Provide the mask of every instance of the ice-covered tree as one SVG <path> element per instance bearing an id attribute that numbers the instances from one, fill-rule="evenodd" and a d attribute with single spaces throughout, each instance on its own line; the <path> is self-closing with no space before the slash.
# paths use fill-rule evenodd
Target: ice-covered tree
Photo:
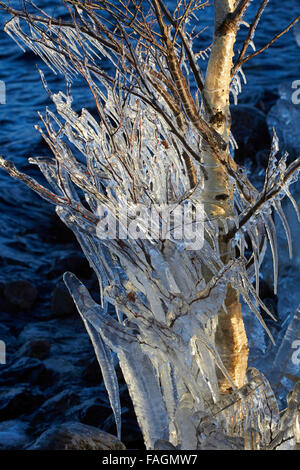
<path id="1" fill-rule="evenodd" d="M 114 358 L 118 358 L 147 448 L 201 449 L 206 448 L 271 448 L 294 447 L 299 440 L 299 383 L 290 396 L 288 408 L 281 421 L 276 400 L 266 377 L 255 369 L 247 369 L 248 343 L 241 311 L 241 297 L 271 336 L 260 311 L 272 315 L 259 297 L 259 273 L 268 243 L 273 255 L 275 293 L 278 267 L 274 210 L 279 215 L 285 229 L 291 254 L 291 234 L 280 202 L 286 194 L 300 213 L 288 187 L 298 179 L 300 159 L 287 164 L 287 155 L 279 156 L 277 137 L 274 133 L 263 189 L 259 192 L 233 158 L 235 141 L 231 133 L 230 93 L 236 101 L 241 88 L 242 65 L 267 48 L 298 21 L 298 17 L 261 49 L 255 50 L 252 38 L 268 0 L 261 1 L 250 25 L 244 22 L 244 16 L 250 4 L 249 0 L 214 0 L 214 34 L 209 49 L 197 50 L 195 43 L 205 24 L 197 23 L 197 15 L 208 7 L 208 2 L 199 0 L 179 0 L 175 4 L 158 0 L 101 0 L 93 1 L 66 0 L 66 14 L 62 17 L 51 17 L 31 2 L 26 2 L 24 11 L 17 10 L 0 1 L 0 7 L 12 16 L 5 25 L 6 32 L 41 56 L 51 69 L 64 74 L 69 84 L 77 74 L 83 77 L 97 111 L 95 118 L 84 108 L 80 114 L 73 110 L 71 93 L 52 94 L 42 73 L 42 80 L 56 108 L 56 115 L 48 109 L 42 117 L 43 128 L 37 127 L 53 153 L 53 158 L 31 158 L 29 162 L 38 165 L 51 187 L 52 191 L 16 169 L 13 163 L 1 158 L 0 165 L 56 206 L 57 214 L 74 233 L 99 280 L 101 304 L 95 302 L 83 284 L 70 272 L 64 278 L 93 343 L 114 414 L 119 436 L 121 432 L 121 410 Z M 241 24 L 248 28 L 247 37 L 239 50 L 234 47 Z M 108 304 L 115 306 L 115 316 L 108 313 Z M 187 231 L 179 230 L 188 221 Z"/>

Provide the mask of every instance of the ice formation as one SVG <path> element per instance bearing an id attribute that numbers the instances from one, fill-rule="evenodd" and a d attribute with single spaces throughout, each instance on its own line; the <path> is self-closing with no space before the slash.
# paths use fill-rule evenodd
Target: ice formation
<path id="1" fill-rule="evenodd" d="M 278 266 L 276 232 L 272 215 L 277 210 L 285 229 L 291 254 L 292 250 L 290 230 L 281 205 L 281 200 L 286 194 L 299 211 L 288 187 L 296 181 L 300 166 L 299 158 L 287 166 L 286 155 L 278 159 L 278 140 L 275 133 L 263 190 L 257 192 L 242 172 L 231 171 L 231 183 L 234 189 L 235 215 L 222 220 L 225 234 L 230 242 L 231 260 L 225 264 L 220 254 L 218 233 L 221 221 L 204 220 L 204 236 L 202 248 L 193 251 L 185 241 L 159 236 L 153 239 L 144 218 L 137 219 L 129 210 L 129 219 L 140 234 L 139 238 L 100 237 L 97 228 L 106 211 L 112 216 L 111 222 L 122 230 L 128 221 L 123 218 L 121 208 L 142 205 L 147 216 L 153 205 L 181 204 L 187 200 L 200 204 L 204 170 L 200 158 L 193 160 L 198 182 L 196 187 L 191 187 L 187 162 L 182 156 L 188 151 L 197 156 L 201 150 L 199 136 L 187 121 L 184 139 L 178 131 L 176 136 L 170 132 L 173 117 L 156 87 L 155 76 L 159 72 L 150 52 L 145 62 L 143 48 L 138 46 L 131 55 L 137 63 L 145 63 L 137 79 L 128 67 L 128 73 L 121 73 L 117 60 L 129 60 L 125 52 L 108 50 L 94 38 L 92 22 L 88 31 L 36 21 L 26 33 L 17 16 L 6 25 L 6 31 L 24 42 L 52 68 L 65 74 L 68 79 L 80 72 L 89 83 L 100 118 L 98 122 L 85 108 L 79 114 L 72 109 L 72 97 L 63 93 L 52 94 L 42 74 L 42 79 L 56 108 L 56 115 L 48 109 L 41 117 L 44 128 L 37 127 L 53 152 L 53 158 L 31 158 L 30 162 L 39 166 L 52 189 L 48 189 L 17 170 L 12 163 L 0 159 L 0 165 L 56 206 L 57 214 L 74 233 L 98 278 L 102 305 L 96 304 L 83 284 L 71 273 L 65 273 L 65 282 L 76 304 L 95 349 L 114 414 L 118 433 L 121 438 L 121 411 L 118 386 L 112 353 L 116 354 L 125 377 L 147 448 L 249 448 L 293 447 L 299 439 L 299 415 L 293 404 L 298 391 L 296 386 L 284 417 L 286 426 L 281 423 L 276 399 L 266 378 L 254 368 L 249 369 L 245 385 L 238 391 L 233 384 L 214 343 L 217 314 L 224 306 L 226 287 L 230 283 L 240 294 L 271 337 L 260 310 L 272 315 L 259 297 L 259 272 L 267 244 L 271 247 L 274 267 L 274 289 L 276 293 Z M 95 63 L 104 56 L 116 65 L 117 71 L 112 81 Z M 232 393 L 223 397 L 218 388 L 217 369 L 232 383 Z M 235 97 L 240 90 L 240 79 L 237 74 L 232 89 Z M 140 98 L 140 92 L 152 99 L 153 107 Z M 114 305 L 117 314 L 113 316 L 108 313 L 108 304 Z M 210 270 L 211 275 L 208 281 L 203 274 L 203 266 Z M 156 229 L 158 233 L 163 221 L 158 217 Z M 252 248 L 252 257 L 246 256 L 246 248 Z M 189 216 L 193 222 L 193 209 L 191 205 Z M 254 276 L 257 288 L 251 284 Z M 161 58 L 161 69 L 166 66 Z"/>

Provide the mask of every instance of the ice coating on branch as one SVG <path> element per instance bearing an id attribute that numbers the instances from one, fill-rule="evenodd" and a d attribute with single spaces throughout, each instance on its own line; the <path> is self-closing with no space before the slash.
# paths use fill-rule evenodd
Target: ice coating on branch
<path id="1" fill-rule="evenodd" d="M 297 180 L 300 160 L 287 164 L 287 156 L 278 157 L 278 139 L 275 133 L 263 190 L 259 192 L 248 181 L 244 172 L 231 168 L 229 180 L 234 194 L 233 213 L 227 217 L 197 219 L 197 204 L 204 206 L 203 189 L 207 168 L 202 161 L 202 138 L 183 112 L 184 130 L 174 117 L 180 115 L 176 98 L 170 104 L 165 93 L 172 85 L 164 55 L 156 61 L 150 46 L 146 59 L 142 45 L 138 44 L 134 50 L 125 47 L 126 35 L 122 47 L 108 48 L 101 43 L 102 36 L 95 36 L 95 25 L 92 21 L 87 30 L 37 21 L 27 27 L 16 17 L 6 24 L 6 31 L 22 41 L 54 70 L 64 74 L 69 81 L 79 72 L 88 81 L 97 110 L 97 119 L 86 109 L 74 112 L 71 95 L 60 92 L 52 95 L 41 72 L 42 81 L 56 108 L 56 114 L 48 109 L 40 116 L 44 126 L 37 129 L 53 151 L 53 158 L 31 158 L 30 162 L 38 165 L 50 186 L 50 191 L 1 158 L 0 165 L 56 206 L 56 213 L 74 233 L 99 282 L 101 304 L 97 305 L 81 282 L 72 273 L 66 273 L 65 280 L 94 346 L 116 421 L 118 436 L 121 432 L 121 414 L 118 388 L 112 352 L 117 356 L 130 393 L 147 448 L 165 447 L 186 449 L 225 448 L 269 448 L 277 435 L 282 446 L 277 402 L 266 378 L 256 370 L 250 369 L 244 386 L 237 390 L 223 362 L 214 340 L 220 309 L 226 313 L 225 296 L 229 284 L 238 291 L 272 339 L 260 310 L 273 317 L 259 297 L 259 274 L 267 243 L 271 248 L 274 267 L 274 289 L 276 293 L 278 265 L 276 232 L 272 218 L 274 210 L 279 214 L 292 252 L 290 230 L 281 206 L 281 198 L 288 195 L 299 215 L 298 207 L 288 188 Z M 202 233 L 201 245 L 195 247 L 186 233 L 177 238 L 173 236 L 181 222 L 169 229 L 179 206 L 188 220 L 189 235 Z M 184 74 L 188 77 L 190 72 L 186 57 L 189 53 L 201 82 L 202 76 L 196 60 L 208 52 L 193 53 L 191 39 L 187 36 L 187 48 L 184 54 L 176 50 Z M 293 397 L 285 418 L 291 442 L 298 433 L 299 423 L 292 412 L 294 401 Z M 234 76 L 231 89 L 235 103 L 246 79 L 240 67 Z M 231 385 L 232 391 L 225 396 L 219 392 L 218 377 L 221 373 Z M 101 67 L 102 56 L 117 68 L 115 75 L 109 76 Z M 222 236 L 228 240 L 230 262 L 221 255 Z M 290 344 L 292 331 L 290 327 L 282 345 L 285 353 Z M 108 313 L 108 302 L 116 308 L 116 317 Z M 200 116 L 203 104 L 199 98 L 196 105 Z M 133 74 L 132 60 L 138 64 L 138 72 Z M 139 98 L 141 93 L 148 97 L 148 103 Z M 231 146 L 237 146 L 232 135 Z M 163 212 L 165 206 L 172 210 Z"/>
<path id="2" fill-rule="evenodd" d="M 275 137 L 264 189 L 265 195 L 279 188 L 271 203 L 262 201 L 261 210 L 240 227 L 244 217 L 251 212 L 251 204 L 237 192 L 236 199 L 240 213 L 222 221 L 223 232 L 228 235 L 233 230 L 237 231 L 231 245 L 241 247 L 240 258 L 225 265 L 221 260 L 218 240 L 219 224 L 210 219 L 205 225 L 205 237 L 201 250 L 181 250 L 181 240 L 152 240 L 144 218 L 139 222 L 132 208 L 135 200 L 143 201 L 146 215 L 153 201 L 163 203 L 170 199 L 182 201 L 189 189 L 189 181 L 163 123 L 133 100 L 128 103 L 131 119 L 125 114 L 122 118 L 126 124 L 125 131 L 114 131 L 114 143 L 110 142 L 105 124 L 97 124 L 85 109 L 80 115 L 73 111 L 68 97 L 60 93 L 52 97 L 61 121 L 47 110 L 44 120 L 48 138 L 57 160 L 34 159 L 57 194 L 57 198 L 44 191 L 43 196 L 57 204 L 57 213 L 73 231 L 99 280 L 102 303 L 101 307 L 95 304 L 84 287 L 71 275 L 66 275 L 66 281 L 86 325 L 99 360 L 119 431 L 120 427 L 120 412 L 113 364 L 109 351 L 113 350 L 117 355 L 130 392 L 147 447 L 151 448 L 161 439 L 184 448 L 188 447 L 188 440 L 201 446 L 206 431 L 197 434 L 197 425 L 186 434 L 187 424 L 195 413 L 209 411 L 209 416 L 215 416 L 214 407 L 220 400 L 216 369 L 230 379 L 212 340 L 213 336 L 208 327 L 224 303 L 226 286 L 229 282 L 236 287 L 268 333 L 271 335 L 261 315 L 258 305 L 271 315 L 258 296 L 259 271 L 263 255 L 261 248 L 264 233 L 273 250 L 274 266 L 277 266 L 275 234 L 270 215 L 272 207 L 278 210 L 283 192 L 288 192 L 289 174 L 284 159 L 276 160 L 277 146 Z M 111 212 L 114 223 L 121 221 L 123 231 L 126 219 L 123 214 L 112 210 L 119 204 L 122 209 L 128 204 L 129 219 L 142 231 L 144 238 L 99 238 L 97 228 L 103 214 L 99 207 Z M 232 433 L 234 438 L 248 439 L 252 421 L 253 397 L 237 408 L 233 404 L 223 420 L 245 423 Z M 251 284 L 251 269 L 244 255 L 245 237 L 248 233 L 254 256 L 254 271 L 257 283 L 256 290 Z M 215 425 L 222 428 L 214 434 L 214 444 L 203 441 L 202 446 L 223 444 L 232 431 L 221 426 L 222 420 Z M 169 167 L 173 167 L 172 192 L 161 182 L 161 174 L 167 176 Z M 108 301 L 113 304 L 119 313 L 117 321 L 104 312 Z M 109 115 L 117 119 L 116 97 L 112 96 L 107 106 Z M 65 137 L 75 145 L 84 158 L 78 159 L 67 144 Z M 203 265 L 210 266 L 212 276 L 208 283 L 203 275 Z M 82 204 L 82 197 L 76 188 L 84 192 L 89 209 Z M 28 183 L 39 192 L 44 190 L 29 178 Z M 262 193 L 256 192 L 253 205 L 262 199 Z M 143 152 L 137 144 L 137 134 L 142 138 Z M 147 191 L 138 192 L 137 179 Z M 186 406 L 186 393 L 190 397 L 192 409 Z M 234 392 L 232 402 L 239 403 L 239 395 Z M 156 222 L 156 230 L 159 235 L 160 218 Z M 287 175 L 283 190 L 279 185 Z M 13 168 L 13 175 L 19 177 L 19 173 Z M 265 446 L 266 438 L 257 445 Z M 288 233 L 286 222 L 283 216 L 283 222 Z M 259 401 L 262 410 L 266 405 Z M 130 135 L 131 145 L 126 144 Z M 169 145 L 161 144 L 162 139 Z"/>

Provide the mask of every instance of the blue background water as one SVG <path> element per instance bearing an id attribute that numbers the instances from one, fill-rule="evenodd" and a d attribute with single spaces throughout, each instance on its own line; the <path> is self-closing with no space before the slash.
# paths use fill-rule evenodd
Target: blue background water
<path id="1" fill-rule="evenodd" d="M 4 172 L 0 170 L 0 285 L 12 280 L 28 279 L 38 287 L 39 299 L 34 311 L 26 313 L 23 319 L 17 318 L 18 332 L 33 318 L 47 318 L 50 309 L 49 296 L 59 278 L 51 274 L 58 260 L 80 251 L 72 237 L 57 220 L 53 208 L 20 183 L 13 180 Z M 65 88 L 63 77 L 55 75 L 42 64 L 40 59 L 29 51 L 23 52 L 11 38 L 3 32 L 3 26 L 8 17 L 0 11 L 0 79 L 6 83 L 6 104 L 0 106 L 0 154 L 13 161 L 22 170 L 39 179 L 38 170 L 26 162 L 29 156 L 51 155 L 34 126 L 39 120 L 37 112 L 52 104 L 42 86 L 36 64 L 45 71 L 48 83 L 53 92 Z M 299 52 L 293 32 L 290 31 L 267 51 L 246 64 L 244 68 L 248 83 L 239 99 L 240 103 L 257 103 L 266 91 L 276 92 L 281 83 L 290 84 L 295 80 L 300 79 L 299 61 Z M 299 0 L 289 0 L 288 7 L 280 0 L 271 0 L 258 28 L 255 39 L 256 49 L 260 48 L 289 23 L 299 12 Z M 197 40 L 196 47 L 200 50 L 204 49 L 211 43 L 212 21 L 212 8 L 205 10 L 197 27 L 201 28 L 207 23 L 209 27 Z M 92 106 L 92 100 L 79 80 L 75 80 L 72 86 L 77 108 Z M 61 11 L 60 1 L 36 0 L 37 5 L 56 15 Z M 9 315 L 1 311 L 1 294 L 0 296 L 0 325 L 10 321 Z M 250 16 L 260 2 L 254 0 L 249 12 Z M 246 28 L 242 27 L 240 33 L 240 41 L 246 36 Z M 15 1 L 10 3 L 17 6 L 19 2 Z M 8 365 L 12 365 L 10 357 Z"/>

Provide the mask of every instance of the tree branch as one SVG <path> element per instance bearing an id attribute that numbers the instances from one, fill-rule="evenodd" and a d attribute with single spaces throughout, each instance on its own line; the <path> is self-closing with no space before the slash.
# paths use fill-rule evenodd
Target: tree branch
<path id="1" fill-rule="evenodd" d="M 242 60 L 249 46 L 249 45 L 253 38 L 255 30 L 262 14 L 267 5 L 269 1 L 270 0 L 263 0 L 250 27 L 247 38 L 246 39 L 242 47 L 242 49 L 236 62 L 232 70 L 232 75 L 233 77 L 239 67 L 239 62 L 240 64 Z"/>
<path id="2" fill-rule="evenodd" d="M 279 33 L 269 42 L 263 47 L 257 51 L 256 51 L 244 58 L 239 62 L 236 63 L 234 67 L 236 69 L 238 68 L 247 62 L 251 59 L 265 51 L 267 49 L 276 41 L 283 35 L 291 29 L 300 19 L 300 15 L 294 19 L 286 28 Z"/>

